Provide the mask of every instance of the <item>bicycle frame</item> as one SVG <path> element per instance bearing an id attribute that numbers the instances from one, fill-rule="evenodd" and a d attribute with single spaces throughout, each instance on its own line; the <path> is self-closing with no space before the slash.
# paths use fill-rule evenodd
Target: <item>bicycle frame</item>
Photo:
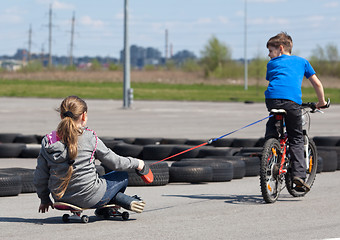
<path id="1" fill-rule="evenodd" d="M 285 112 L 281 112 L 279 113 L 274 113 L 274 116 L 273 116 L 278 123 L 277 129 L 279 133 L 279 140 L 281 148 L 281 158 L 279 171 L 279 175 L 281 175 L 287 173 L 287 169 L 284 169 L 285 163 L 286 165 L 286 160 L 288 160 L 286 157 L 287 151 L 287 147 L 288 137 L 286 133 L 285 132 L 285 125 L 284 118 Z"/>

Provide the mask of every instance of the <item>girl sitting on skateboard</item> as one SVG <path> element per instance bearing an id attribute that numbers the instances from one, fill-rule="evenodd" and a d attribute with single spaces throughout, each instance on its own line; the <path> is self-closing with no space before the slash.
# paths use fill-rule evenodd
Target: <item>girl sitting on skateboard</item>
<path id="1" fill-rule="evenodd" d="M 54 131 L 43 138 L 41 150 L 37 160 L 36 170 L 34 176 L 34 183 L 36 187 L 38 196 L 42 200 L 38 211 L 43 213 L 47 212 L 50 206 L 53 208 L 53 204 L 50 198 L 51 193 L 54 200 L 71 204 L 83 208 L 95 208 L 99 209 L 108 204 L 115 204 L 132 211 L 139 213 L 143 211 L 145 203 L 137 196 L 126 196 L 124 192 L 128 184 L 128 173 L 120 171 L 113 171 L 101 177 L 97 174 L 94 161 L 96 158 L 103 163 L 107 168 L 117 170 L 136 169 L 137 173 L 143 175 L 152 173 L 142 160 L 130 157 L 123 157 L 116 154 L 104 145 L 104 143 L 99 139 L 94 131 L 86 127 L 87 121 L 87 105 L 84 100 L 76 96 L 69 96 L 62 101 L 59 109 L 61 120 L 56 131 Z M 97 211 L 96 214 L 101 215 Z"/>

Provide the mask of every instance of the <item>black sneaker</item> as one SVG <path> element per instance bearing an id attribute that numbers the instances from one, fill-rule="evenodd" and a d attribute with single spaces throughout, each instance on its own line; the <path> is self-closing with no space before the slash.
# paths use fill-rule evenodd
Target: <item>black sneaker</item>
<path id="1" fill-rule="evenodd" d="M 310 191 L 310 187 L 304 180 L 300 178 L 295 176 L 294 178 L 293 176 L 293 183 L 296 185 L 294 189 L 299 192 L 306 192 L 306 193 Z"/>

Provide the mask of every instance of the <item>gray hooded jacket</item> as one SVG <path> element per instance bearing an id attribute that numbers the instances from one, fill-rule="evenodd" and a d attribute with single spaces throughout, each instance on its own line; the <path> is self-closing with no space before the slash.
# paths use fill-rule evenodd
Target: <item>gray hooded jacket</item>
<path id="1" fill-rule="evenodd" d="M 116 154 L 111 150 L 105 146 L 103 142 L 96 136 L 95 132 L 89 129 L 85 128 L 82 134 L 78 138 L 78 154 L 73 165 L 74 169 L 72 177 L 64 195 L 61 199 L 57 199 L 54 194 L 58 192 L 58 188 L 62 182 L 61 178 L 65 176 L 69 166 L 68 161 L 67 146 L 59 141 L 51 142 L 50 135 L 45 136 L 42 141 L 41 150 L 37 160 L 37 164 L 34 176 L 34 183 L 37 189 L 37 194 L 43 204 L 51 202 L 50 196 L 50 192 L 55 200 L 72 204 L 84 208 L 89 208 L 93 206 L 101 200 L 106 190 L 106 180 L 98 176 L 95 166 L 94 159 L 97 159 L 110 169 L 115 170 L 123 170 L 137 168 L 139 163 L 137 158 L 123 157 Z"/>

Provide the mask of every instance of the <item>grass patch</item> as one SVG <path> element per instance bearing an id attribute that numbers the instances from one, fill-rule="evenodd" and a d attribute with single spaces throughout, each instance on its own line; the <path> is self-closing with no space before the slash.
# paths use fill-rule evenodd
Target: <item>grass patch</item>
<path id="1" fill-rule="evenodd" d="M 233 85 L 222 85 L 218 86 L 214 85 L 198 84 L 174 84 L 152 83 L 131 83 L 134 90 L 134 100 L 167 100 L 190 101 L 237 101 L 241 102 L 245 101 L 264 102 L 264 92 L 266 87 L 249 86 L 246 92 L 243 86 Z M 81 81 L 77 82 L 63 81 L 6 80 L 0 80 L 0 96 L 19 97 L 63 98 L 70 95 L 77 95 L 83 98 L 90 99 L 122 99 L 123 93 L 123 84 L 110 82 L 87 82 Z M 330 97 L 333 103 L 340 103 L 340 89 L 325 89 L 326 97 Z M 303 101 L 317 101 L 313 87 L 308 88 L 303 88 Z"/>

